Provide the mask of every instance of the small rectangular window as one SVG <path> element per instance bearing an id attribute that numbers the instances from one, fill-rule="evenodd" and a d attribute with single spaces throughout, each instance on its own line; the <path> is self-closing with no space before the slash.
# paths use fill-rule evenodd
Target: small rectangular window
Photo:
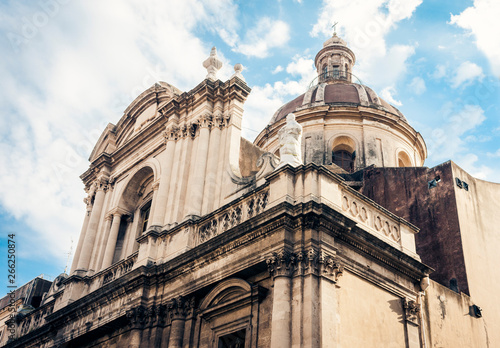
<path id="1" fill-rule="evenodd" d="M 218 348 L 244 348 L 245 346 L 245 339 L 246 331 L 247 330 L 244 329 L 237 331 L 230 334 L 219 337 L 218 346 Z"/>

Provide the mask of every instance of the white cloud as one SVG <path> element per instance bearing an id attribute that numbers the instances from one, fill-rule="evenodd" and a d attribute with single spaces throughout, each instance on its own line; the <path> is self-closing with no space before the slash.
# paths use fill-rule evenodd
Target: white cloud
<path id="1" fill-rule="evenodd" d="M 286 71 L 290 74 L 294 76 L 299 76 L 303 79 L 310 79 L 314 78 L 317 74 L 316 70 L 314 66 L 314 60 L 308 57 L 295 56 L 292 61 L 292 62 L 287 65 Z"/>
<path id="2" fill-rule="evenodd" d="M 355 74 L 376 87 L 383 88 L 394 84 L 399 77 L 406 72 L 406 61 L 414 52 L 414 47 L 406 45 L 395 45 L 388 48 L 386 44 L 385 37 L 390 31 L 395 28 L 398 22 L 411 17 L 416 8 L 421 4 L 423 0 L 414 0 L 408 1 L 396 0 L 357 1 L 343 0 L 324 0 L 321 13 L 311 32 L 312 37 L 322 34 L 329 37 L 332 33 L 332 19 L 341 18 L 339 33 L 348 43 L 359 59 L 356 63 Z"/>
<path id="3" fill-rule="evenodd" d="M 489 157 L 500 157 L 500 148 L 498 149 L 494 153 L 488 152 L 487 155 Z"/>
<path id="4" fill-rule="evenodd" d="M 397 93 L 397 92 L 393 86 L 390 86 L 385 88 L 381 91 L 381 95 L 383 99 L 384 99 L 391 104 L 395 105 L 396 106 L 400 106 L 402 105 L 401 101 L 395 100 L 394 97 Z"/>
<path id="5" fill-rule="evenodd" d="M 308 56 L 295 55 L 286 68 L 286 72 L 293 76 L 299 77 L 299 80 L 294 80 L 278 81 L 273 84 L 267 84 L 264 86 L 256 86 L 252 87 L 252 92 L 249 96 L 245 104 L 245 116 L 243 119 L 243 136 L 250 140 L 254 139 L 259 133 L 248 130 L 263 130 L 275 112 L 284 104 L 301 94 L 305 93 L 309 84 L 312 80 L 317 75 L 313 60 Z"/>
<path id="6" fill-rule="evenodd" d="M 25 35 L 23 17 L 32 22 L 45 10 L 37 3 L 30 7 L 21 5 L 5 7 L 0 16 L 0 31 L 23 39 L 15 42 L 0 42 L 0 49 L 5 53 L 0 63 L 0 90 L 1 124 L 10 126 L 0 128 L 0 204 L 4 210 L 23 220 L 34 230 L 35 234 L 23 241 L 34 257 L 57 258 L 63 265 L 71 237 L 76 242 L 84 215 L 83 186 L 78 177 L 88 166 L 87 157 L 107 122 L 117 122 L 128 104 L 140 93 L 158 80 L 166 81 L 183 90 L 190 89 L 205 77 L 206 72 L 201 63 L 209 55 L 210 47 L 199 40 L 192 32 L 196 27 L 203 26 L 219 35 L 227 42 L 235 41 L 237 8 L 228 0 L 219 3 L 197 0 L 168 2 L 157 0 L 146 4 L 136 1 L 105 1 L 97 5 L 85 2 L 69 2 L 59 7 L 44 25 L 35 26 L 31 35 Z M 226 64 L 218 76 L 222 78 L 232 75 L 232 67 L 220 51 L 219 56 Z M 35 245 L 51 245 L 51 248 L 36 248 Z"/>
<path id="7" fill-rule="evenodd" d="M 280 65 L 278 65 L 272 72 L 272 74 L 276 74 L 283 71 L 284 70 L 282 66 Z"/>
<path id="8" fill-rule="evenodd" d="M 261 58 L 267 57 L 270 53 L 269 51 L 274 48 L 281 47 L 287 44 L 290 38 L 290 29 L 287 23 L 280 20 L 273 20 L 267 17 L 263 17 L 257 22 L 255 27 L 247 32 L 244 40 L 232 50 L 250 56 Z"/>
<path id="9" fill-rule="evenodd" d="M 500 2 L 496 0 L 475 0 L 473 6 L 469 7 L 458 15 L 451 15 L 450 23 L 468 30 L 475 36 L 477 47 L 486 55 L 495 74 L 500 77 L 500 40 L 498 40 L 498 33 L 500 33 L 500 21 L 497 19 L 500 18 Z"/>
<path id="10" fill-rule="evenodd" d="M 462 109 L 457 112 L 453 111 L 452 104 L 448 104 L 440 112 L 448 116 L 443 126 L 435 129 L 431 132 L 431 136 L 426 138 L 429 152 L 429 158 L 435 161 L 439 161 L 451 159 L 457 160 L 457 162 L 469 153 L 465 138 L 463 139 L 464 134 L 473 130 L 480 125 L 486 120 L 483 109 L 479 106 L 475 105 L 465 105 Z"/>
<path id="11" fill-rule="evenodd" d="M 467 154 L 459 156 L 455 162 L 460 166 L 466 171 L 474 177 L 484 180 L 487 180 L 492 177 L 494 173 L 493 169 L 485 165 L 478 165 L 479 158 L 476 154 L 468 153 Z"/>
<path id="12" fill-rule="evenodd" d="M 457 68 L 452 79 L 452 84 L 450 85 L 454 88 L 457 88 L 463 85 L 469 84 L 477 79 L 482 80 L 484 76 L 482 68 L 476 64 L 468 61 L 465 61 Z"/>
<path id="13" fill-rule="evenodd" d="M 426 90 L 426 85 L 424 80 L 420 77 L 414 77 L 410 83 L 409 86 L 413 92 L 414 93 L 417 95 L 419 95 L 423 94 Z"/>
<path id="14" fill-rule="evenodd" d="M 433 78 L 439 79 L 445 77 L 447 73 L 447 67 L 444 65 L 441 64 L 437 65 L 435 70 L 432 75 Z"/>

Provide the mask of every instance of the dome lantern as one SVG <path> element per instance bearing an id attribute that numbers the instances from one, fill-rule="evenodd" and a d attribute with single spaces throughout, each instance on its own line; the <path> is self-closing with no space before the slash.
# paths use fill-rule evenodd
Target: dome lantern
<path id="1" fill-rule="evenodd" d="M 316 56 L 315 61 L 315 65 L 317 70 L 319 83 L 324 83 L 352 82 L 352 68 L 355 63 L 355 55 L 347 46 L 346 42 L 334 33 L 333 36 L 324 42 L 323 47 Z"/>

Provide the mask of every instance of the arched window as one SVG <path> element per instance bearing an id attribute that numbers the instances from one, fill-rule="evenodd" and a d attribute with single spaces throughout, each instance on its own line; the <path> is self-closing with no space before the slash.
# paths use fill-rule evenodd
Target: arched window
<path id="1" fill-rule="evenodd" d="M 115 252 L 113 258 L 115 262 L 125 258 L 138 249 L 138 244 L 136 239 L 146 231 L 150 224 L 151 210 L 153 194 L 153 186 L 154 177 L 152 168 L 148 166 L 142 168 L 133 175 L 124 190 L 119 201 L 118 208 L 128 213 L 123 216 L 120 224 L 120 228 L 116 242 Z"/>
<path id="2" fill-rule="evenodd" d="M 401 150 L 398 154 L 398 167 L 411 167 L 412 165 L 411 160 L 409 156 L 406 152 L 402 151 Z"/>
<path id="3" fill-rule="evenodd" d="M 354 153 L 350 153 L 349 151 L 343 150 L 339 150 L 337 151 L 333 151 L 332 154 L 332 162 L 338 166 L 342 168 L 348 172 L 353 172 L 354 166 L 354 160 L 355 156 Z"/>
<path id="4" fill-rule="evenodd" d="M 356 150 L 356 145 L 353 139 L 348 136 L 342 135 L 337 137 L 333 140 L 332 147 L 332 163 L 340 167 L 346 171 L 352 173 L 355 169 Z"/>

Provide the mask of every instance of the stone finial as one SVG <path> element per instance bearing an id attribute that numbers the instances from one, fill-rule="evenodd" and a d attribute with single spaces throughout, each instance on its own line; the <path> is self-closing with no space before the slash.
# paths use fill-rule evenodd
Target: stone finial
<path id="1" fill-rule="evenodd" d="M 239 63 L 237 63 L 236 65 L 235 63 L 234 69 L 235 73 L 233 74 L 231 78 L 236 77 L 238 77 L 240 80 L 245 81 L 245 79 L 242 74 L 243 69 L 243 65 Z"/>
<path id="2" fill-rule="evenodd" d="M 222 66 L 222 61 L 219 60 L 217 56 L 217 50 L 215 46 L 211 49 L 211 51 L 210 56 L 203 62 L 203 66 L 207 69 L 208 74 L 207 74 L 206 78 L 214 81 L 217 79 L 216 76 L 217 72 Z"/>
<path id="3" fill-rule="evenodd" d="M 291 113 L 287 115 L 286 121 L 286 125 L 281 128 L 278 132 L 280 148 L 279 147 L 280 155 L 280 163 L 278 168 L 284 165 L 289 164 L 295 167 L 303 164 L 302 160 L 301 149 L 302 126 L 295 120 L 295 115 Z"/>

